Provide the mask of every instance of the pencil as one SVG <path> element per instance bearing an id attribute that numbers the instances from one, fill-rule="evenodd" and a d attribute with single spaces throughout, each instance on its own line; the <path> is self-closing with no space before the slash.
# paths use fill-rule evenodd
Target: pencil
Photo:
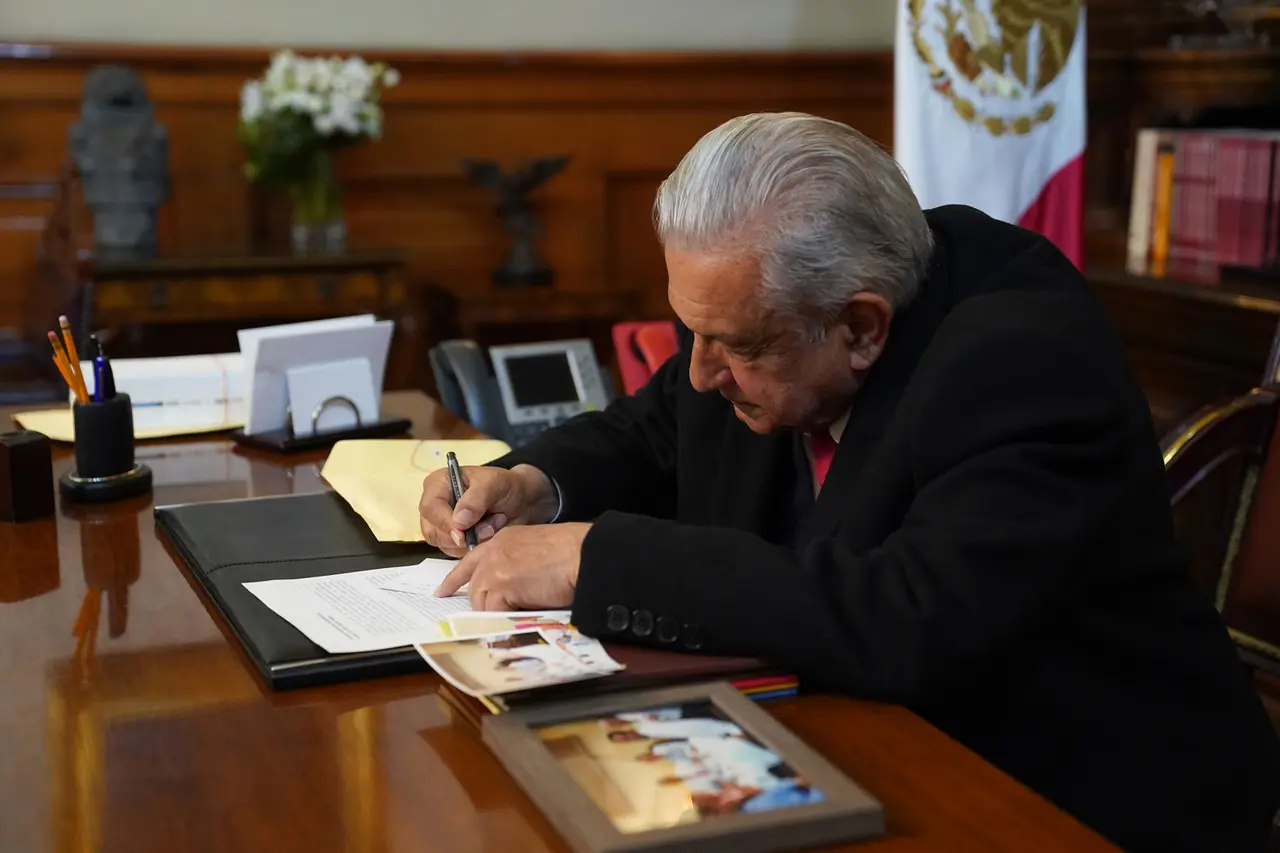
<path id="1" fill-rule="evenodd" d="M 73 628 L 73 635 L 79 638 L 84 634 L 86 627 L 91 601 L 91 597 L 87 590 Z"/>
<path id="2" fill-rule="evenodd" d="M 55 333 L 50 330 L 48 337 L 54 350 L 53 359 L 69 388 L 75 395 L 78 401 L 83 404 L 88 402 L 87 392 L 82 388 L 81 384 L 75 381 L 75 377 L 67 361 L 67 357 L 62 345 Z"/>
<path id="3" fill-rule="evenodd" d="M 87 627 L 86 661 L 92 660 L 98 634 L 101 611 L 101 591 L 95 588 L 90 591 L 93 599 L 89 615 L 89 623 Z"/>
<path id="4" fill-rule="evenodd" d="M 88 400 L 88 392 L 81 368 L 77 350 L 71 330 L 68 318 L 64 315 L 60 315 L 59 323 L 65 345 L 68 363 L 79 387 L 79 391 L 84 397 L 83 402 Z"/>

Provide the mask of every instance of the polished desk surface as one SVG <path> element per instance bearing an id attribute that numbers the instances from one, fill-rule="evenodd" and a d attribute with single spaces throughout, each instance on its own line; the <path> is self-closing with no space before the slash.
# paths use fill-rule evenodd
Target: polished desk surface
<path id="1" fill-rule="evenodd" d="M 562 851 L 567 847 L 463 720 L 454 718 L 439 696 L 441 683 L 432 673 L 277 694 L 263 687 L 157 537 L 151 507 L 158 504 L 320 490 L 323 453 L 279 458 L 234 447 L 221 435 L 141 445 L 137 451 L 155 471 L 155 495 L 104 507 L 59 506 L 56 518 L 0 528 L 0 850 L 15 853 L 113 853 L 267 851 L 278 853 L 370 853 Z M 902 708 L 816 695 L 765 704 L 774 715 L 885 803 L 888 837 L 848 848 L 857 851 L 1089 851 L 1114 849 L 1060 811 Z M 413 417 L 417 437 L 464 437 L 475 433 L 419 393 L 392 393 L 386 409 Z M 86 602 L 101 594 L 96 640 L 78 649 L 73 628 Z M 70 465 L 69 448 L 57 447 L 55 474 Z M 10 409 L 0 409 L 0 431 L 8 427 Z"/>

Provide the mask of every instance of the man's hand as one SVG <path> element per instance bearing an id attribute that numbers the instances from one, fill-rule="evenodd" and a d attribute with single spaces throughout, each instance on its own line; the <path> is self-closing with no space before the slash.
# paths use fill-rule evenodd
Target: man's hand
<path id="1" fill-rule="evenodd" d="M 582 543 L 591 527 L 589 523 L 562 523 L 527 527 L 509 526 L 492 536 L 490 541 L 467 553 L 436 590 L 436 596 L 450 596 L 468 582 L 473 610 L 506 611 L 533 609 L 561 609 L 571 606 L 578 575 Z"/>
<path id="2" fill-rule="evenodd" d="M 558 496 L 550 479 L 537 468 L 527 465 L 519 465 L 510 470 L 493 467 L 463 467 L 461 471 L 465 492 L 455 508 L 447 469 L 436 470 L 425 478 L 419 507 L 421 530 L 426 541 L 452 557 L 459 557 L 466 553 L 464 532 L 474 526 L 478 541 L 483 542 L 507 525 L 545 524 L 553 519 L 558 508 Z"/>

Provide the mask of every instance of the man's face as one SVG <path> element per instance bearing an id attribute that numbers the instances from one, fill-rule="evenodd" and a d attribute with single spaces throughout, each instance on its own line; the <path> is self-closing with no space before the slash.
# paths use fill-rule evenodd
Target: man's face
<path id="1" fill-rule="evenodd" d="M 786 428 L 811 428 L 834 420 L 846 409 L 859 383 L 847 336 L 831 333 L 819 344 L 801 341 L 785 318 L 764 312 L 759 295 L 761 281 L 758 262 L 751 256 L 697 253 L 670 247 L 665 252 L 669 278 L 668 297 L 675 314 L 695 334 L 689 381 L 697 391 L 717 391 L 734 406 L 736 416 L 754 432 L 765 435 Z"/>

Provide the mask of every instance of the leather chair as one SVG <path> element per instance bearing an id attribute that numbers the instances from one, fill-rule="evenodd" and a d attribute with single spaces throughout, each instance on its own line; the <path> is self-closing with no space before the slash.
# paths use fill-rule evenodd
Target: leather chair
<path id="1" fill-rule="evenodd" d="M 1169 434 L 1162 446 L 1172 505 L 1177 508 L 1200 485 L 1232 464 L 1239 466 L 1225 486 L 1234 506 L 1227 507 L 1231 521 L 1213 589 L 1214 600 L 1245 665 L 1274 675 L 1280 673 L 1280 536 L 1275 520 L 1280 509 L 1280 453 L 1270 454 L 1280 426 L 1280 386 L 1272 385 L 1254 390 L 1224 404 L 1203 409 Z M 1266 851 L 1280 853 L 1280 809 L 1274 816 Z"/>
<path id="2" fill-rule="evenodd" d="M 678 350 L 675 327 L 671 321 L 649 321 L 645 322 L 629 322 L 616 324 L 612 330 L 612 337 L 626 394 L 631 395 L 641 388 L 664 362 Z"/>
<path id="3" fill-rule="evenodd" d="M 1280 385 L 1257 388 L 1222 405 L 1204 409 L 1168 435 L 1162 446 L 1172 505 L 1177 508 L 1216 472 L 1231 475 L 1215 479 L 1214 501 L 1204 507 L 1222 508 L 1225 495 L 1228 525 L 1214 574 L 1200 580 L 1222 615 L 1246 665 L 1280 676 L 1280 526 L 1280 453 L 1270 452 L 1277 443 Z"/>

